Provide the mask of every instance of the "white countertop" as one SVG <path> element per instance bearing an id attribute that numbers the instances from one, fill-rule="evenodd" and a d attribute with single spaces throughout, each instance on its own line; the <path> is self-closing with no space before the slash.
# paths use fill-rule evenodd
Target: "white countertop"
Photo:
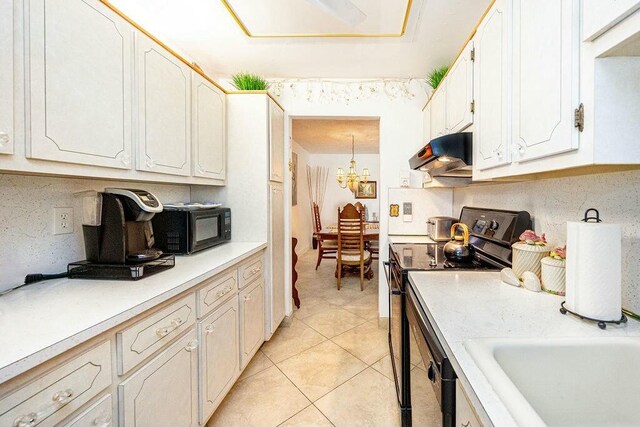
<path id="1" fill-rule="evenodd" d="M 426 235 L 388 235 L 389 243 L 403 244 L 405 243 L 412 244 L 420 244 L 435 243 L 431 238 Z"/>
<path id="2" fill-rule="evenodd" d="M 40 282 L 14 291 L 0 297 L 0 383 L 14 377 L 63 352 L 124 322 L 190 288 L 230 266 L 265 248 L 265 242 L 231 242 L 188 256 L 176 256 L 176 264 L 174 268 L 137 281 L 123 281 L 62 279 Z"/>
<path id="3" fill-rule="evenodd" d="M 499 272 L 410 272 L 409 277 L 412 286 L 420 298 L 425 311 L 446 351 L 461 382 L 485 425 L 508 426 L 517 425 L 510 414 L 464 347 L 464 341 L 475 338 L 584 337 L 640 336 L 640 323 L 632 319 L 620 326 L 608 325 L 606 330 L 600 330 L 595 323 L 584 321 L 570 315 L 562 315 L 559 310 L 563 297 L 552 295 L 544 292 L 536 293 L 501 283 Z"/>

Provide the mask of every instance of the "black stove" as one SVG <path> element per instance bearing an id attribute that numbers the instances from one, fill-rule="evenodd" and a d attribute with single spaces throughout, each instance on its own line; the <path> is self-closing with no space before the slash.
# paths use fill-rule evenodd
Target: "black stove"
<path id="1" fill-rule="evenodd" d="M 411 385 L 410 340 L 419 348 L 424 363 L 428 370 L 427 374 L 442 412 L 442 426 L 446 427 L 455 425 L 455 387 L 456 375 L 434 331 L 416 298 L 411 296 L 415 293 L 409 283 L 408 274 L 413 271 L 492 271 L 511 266 L 511 245 L 517 241 L 521 233 L 532 226 L 529 212 L 463 207 L 459 222 L 464 223 L 470 230 L 469 243 L 473 250 L 473 258 L 468 262 L 454 262 L 447 260 L 444 254 L 444 246 L 447 242 L 389 244 L 389 261 L 385 263 L 389 287 L 389 343 L 399 405 L 401 410 L 402 427 L 412 427 L 411 405 L 432 405 L 434 402 L 411 401 Z"/>

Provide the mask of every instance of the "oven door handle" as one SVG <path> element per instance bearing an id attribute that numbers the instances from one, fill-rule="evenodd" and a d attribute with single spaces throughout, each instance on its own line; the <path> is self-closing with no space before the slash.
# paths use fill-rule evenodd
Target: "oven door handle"
<path id="1" fill-rule="evenodd" d="M 383 267 L 385 275 L 387 282 L 387 284 L 390 284 L 390 261 L 384 261 L 383 263 Z"/>

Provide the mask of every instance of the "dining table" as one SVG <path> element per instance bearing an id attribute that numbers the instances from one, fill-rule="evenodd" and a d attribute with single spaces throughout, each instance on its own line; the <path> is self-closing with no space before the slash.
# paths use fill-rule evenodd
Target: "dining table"
<path id="1" fill-rule="evenodd" d="M 337 226 L 329 226 L 322 229 L 315 234 L 320 238 L 324 240 L 338 240 L 338 231 Z M 363 239 L 366 241 L 375 241 L 379 240 L 379 228 L 376 223 L 371 223 L 377 225 L 373 226 L 366 226 L 363 234 Z"/>

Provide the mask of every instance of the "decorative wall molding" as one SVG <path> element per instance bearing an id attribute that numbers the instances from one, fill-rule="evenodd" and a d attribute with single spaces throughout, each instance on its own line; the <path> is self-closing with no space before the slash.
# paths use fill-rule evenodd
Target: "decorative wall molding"
<path id="1" fill-rule="evenodd" d="M 361 80 L 301 79 L 271 79 L 269 91 L 275 96 L 280 99 L 284 97 L 303 98 L 311 103 L 332 104 L 336 103 L 348 105 L 352 103 L 379 97 L 385 97 L 391 100 L 412 100 L 417 97 L 427 98 L 431 90 L 423 79 L 383 79 Z"/>

